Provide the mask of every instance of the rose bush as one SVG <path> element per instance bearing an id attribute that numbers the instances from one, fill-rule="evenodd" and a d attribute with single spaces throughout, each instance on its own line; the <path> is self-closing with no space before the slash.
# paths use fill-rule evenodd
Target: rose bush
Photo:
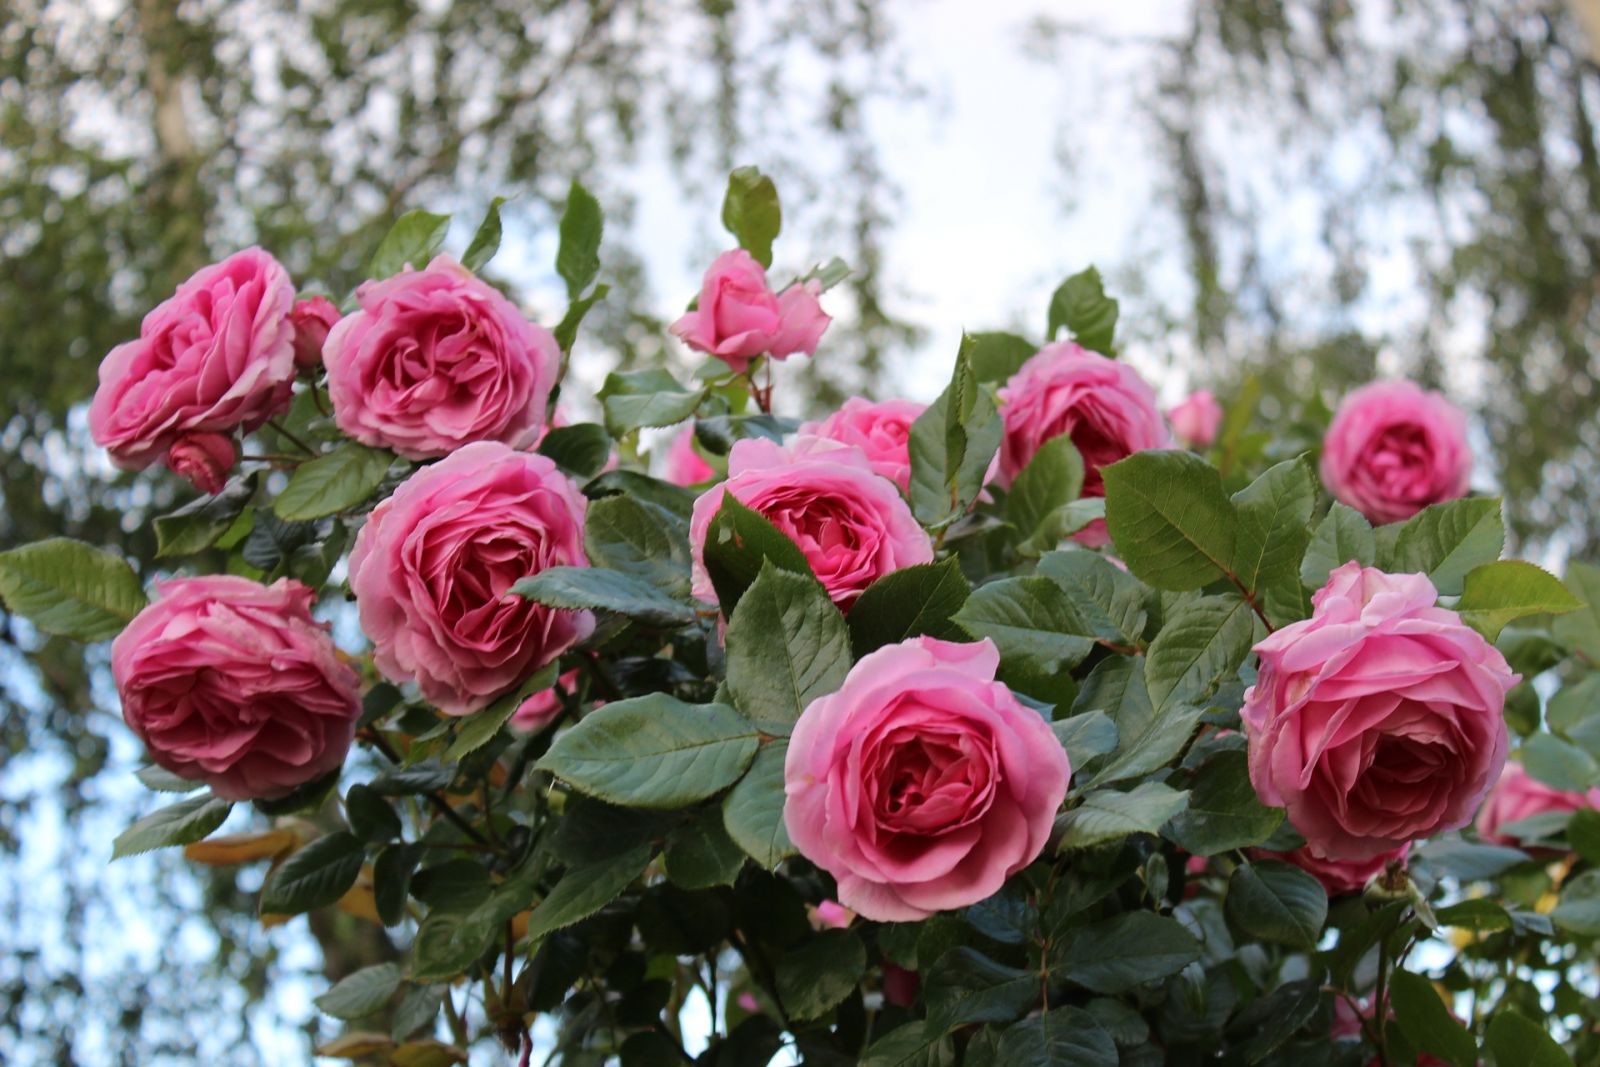
<path id="1" fill-rule="evenodd" d="M 1358 389 L 1330 421 L 1318 395 L 1263 420 L 1248 386 L 1224 407 L 1198 393 L 1164 420 L 1154 391 L 1116 347 L 1119 307 L 1090 268 L 1050 297 L 1045 337 L 981 331 L 962 338 L 947 386 L 916 402 L 855 399 L 801 421 L 794 383 L 770 364 L 798 352 L 835 360 L 822 305 L 846 268 L 772 266 L 782 216 L 771 179 L 748 167 L 732 174 L 722 217 L 741 250 L 718 257 L 660 366 L 600 368 L 578 333 L 602 296 L 599 203 L 574 184 L 556 250 L 568 308 L 548 334 L 480 275 L 502 232 L 494 207 L 457 259 L 441 253 L 450 220 L 418 211 L 397 219 L 353 293 L 304 301 L 270 255 L 252 249 L 199 272 L 105 360 L 89 421 L 115 463 L 139 469 L 162 459 L 201 491 L 129 542 L 155 545 L 151 560 L 61 537 L 0 552 L 0 585 L 16 646 L 31 652 L 55 637 L 111 642 L 110 679 L 149 762 L 150 810 L 111 843 L 113 856 L 184 845 L 184 862 L 267 867 L 218 884 L 254 893 L 271 928 L 308 912 L 349 949 L 310 1026 L 322 1057 L 396 1066 L 468 1062 L 693 1063 L 1186 1065 L 1588 1064 L 1600 1061 L 1595 945 L 1600 933 L 1600 569 L 1574 560 L 1564 578 L 1508 558 L 1499 501 L 1468 495 L 1462 420 L 1440 399 L 1400 383 Z"/>

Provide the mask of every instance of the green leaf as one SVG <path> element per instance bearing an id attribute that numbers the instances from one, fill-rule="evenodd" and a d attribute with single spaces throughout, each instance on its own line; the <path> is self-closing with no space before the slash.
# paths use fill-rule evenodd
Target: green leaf
<path id="1" fill-rule="evenodd" d="M 359 969 L 343 978 L 313 1001 L 326 1014 L 342 1020 L 354 1021 L 375 1013 L 385 1006 L 400 986 L 403 975 L 401 967 L 394 963 L 380 963 Z"/>
<path id="2" fill-rule="evenodd" d="M 1130 911 L 1080 929 L 1073 934 L 1058 958 L 1052 961 L 1052 970 L 1066 979 L 1092 991 L 1105 994 L 1121 994 L 1148 982 L 1156 981 L 1177 973 L 1200 956 L 1200 944 L 1191 933 L 1175 920 L 1146 911 Z"/>
<path id="3" fill-rule="evenodd" d="M 1479 1058 L 1476 1042 L 1444 1003 L 1429 981 L 1418 975 L 1405 971 L 1396 971 L 1390 978 L 1390 992 L 1393 999 L 1395 1021 L 1406 1038 L 1421 1051 L 1433 1054 L 1459 1067 L 1475 1067 Z"/>
<path id="4" fill-rule="evenodd" d="M 922 994 L 927 1005 L 927 1034 L 943 1034 L 958 1026 L 984 1022 L 1011 1022 L 1026 1012 L 1039 999 L 1040 978 L 1032 972 L 997 963 L 973 948 L 962 946 L 945 953 L 923 974 Z"/>
<path id="5" fill-rule="evenodd" d="M 1255 1000 L 1236 1016 L 1228 1029 L 1245 1038 L 1241 1050 L 1250 1064 L 1260 1063 L 1315 1017 L 1322 998 L 1321 982 L 1304 979 L 1284 983 L 1266 995 Z"/>
<path id="6" fill-rule="evenodd" d="M 1142 451 L 1104 468 L 1107 526 L 1117 553 L 1133 574 L 1153 586 L 1172 591 L 1191 591 L 1228 575 L 1227 566 L 1234 557 L 1236 529 L 1239 521 L 1232 501 L 1223 492 L 1218 470 L 1187 451 Z"/>
<path id="7" fill-rule="evenodd" d="M 605 396 L 603 400 L 606 428 L 614 435 L 620 436 L 643 427 L 665 427 L 681 422 L 693 415 L 705 397 L 704 391 L 688 392 L 677 390 L 665 390 L 649 394 L 619 393 Z"/>
<path id="8" fill-rule="evenodd" d="M 311 520 L 343 512 L 364 503 L 382 482 L 394 458 L 389 452 L 370 448 L 351 442 L 297 467 L 283 491 L 274 502 L 273 509 L 280 518 L 292 521 Z"/>
<path id="9" fill-rule="evenodd" d="M 772 245 L 781 230 L 782 214 L 777 190 L 771 178 L 764 175 L 755 166 L 744 166 L 731 171 L 720 217 L 724 226 L 763 267 L 770 267 L 772 262 Z"/>
<path id="10" fill-rule="evenodd" d="M 956 1055 L 952 1040 L 946 1033 L 930 1036 L 921 1020 L 914 1020 L 891 1031 L 878 1039 L 863 1052 L 858 1067 L 955 1067 Z"/>
<path id="11" fill-rule="evenodd" d="M 848 619 L 853 652 L 859 658 L 877 649 L 921 634 L 947 640 L 960 638 L 960 630 L 951 620 L 969 598 L 970 587 L 955 556 L 939 562 L 922 564 L 896 570 L 874 581 L 853 604 Z"/>
<path id="12" fill-rule="evenodd" d="M 969 335 L 969 361 L 975 378 L 981 383 L 1003 383 L 1015 375 L 1022 365 L 1037 352 L 1037 346 L 1024 338 L 1005 332 L 977 332 Z"/>
<path id="13" fill-rule="evenodd" d="M 1068 595 L 1093 636 L 1110 643 L 1130 647 L 1138 645 L 1147 626 L 1146 599 L 1148 591 L 1138 580 L 1094 552 L 1079 550 L 1049 552 L 1040 559 L 1037 571 L 1057 583 Z"/>
<path id="14" fill-rule="evenodd" d="M 704 564 L 715 589 L 724 616 L 730 615 L 743 595 L 768 563 L 781 570 L 804 576 L 813 575 L 809 565 L 799 547 L 762 515 L 748 508 L 731 493 L 724 493 L 717 511 L 709 524 L 702 549 Z"/>
<path id="15" fill-rule="evenodd" d="M 1068 435 L 1063 434 L 1045 442 L 1012 483 L 1006 501 L 1007 519 L 1019 533 L 1019 552 L 1026 556 L 1035 556 L 1056 546 L 1065 534 L 1064 510 L 1081 495 L 1084 478 L 1084 462 Z"/>
<path id="16" fill-rule="evenodd" d="M 997 1063 L 1027 1065 L 1034 1067 L 1117 1067 L 1119 1060 L 1116 1044 L 1111 1034 L 1102 1028 L 1094 1016 L 1081 1008 L 1068 1006 L 1056 1008 L 1008 1027 L 1000 1036 Z"/>
<path id="17" fill-rule="evenodd" d="M 231 479 L 220 494 L 201 496 L 165 516 L 156 517 L 153 524 L 157 541 L 156 559 L 193 555 L 212 547 L 235 525 L 255 494 L 259 479 L 259 472 L 253 472 Z"/>
<path id="18" fill-rule="evenodd" d="M 139 769 L 136 773 L 136 777 L 147 788 L 157 792 L 190 793 L 200 789 L 205 783 L 183 778 L 157 765 L 149 765 Z"/>
<path id="19" fill-rule="evenodd" d="M 800 279 L 801 283 L 817 280 L 823 292 L 833 288 L 848 278 L 852 272 L 850 267 L 839 256 L 834 256 L 824 263 L 817 264 Z"/>
<path id="20" fill-rule="evenodd" d="M 403 1041 L 427 1025 L 432 1033 L 431 1025 L 437 1018 L 447 986 L 444 982 L 422 985 L 407 985 L 403 994 L 393 1013 L 390 1034 L 397 1041 Z"/>
<path id="21" fill-rule="evenodd" d="M 1502 1067 L 1573 1067 L 1573 1061 L 1543 1026 L 1524 1017 L 1509 1009 L 1504 1009 L 1496 1015 L 1489 1025 L 1486 1036 L 1486 1047 Z"/>
<path id="22" fill-rule="evenodd" d="M 399 818 L 391 805 L 367 785 L 359 784 L 350 787 L 345 798 L 346 817 L 352 831 L 357 837 L 366 842 L 383 842 L 400 836 L 402 828 Z"/>
<path id="23" fill-rule="evenodd" d="M 293 854 L 269 876 L 262 889 L 260 906 L 262 913 L 294 915 L 335 903 L 355 884 L 364 859 L 364 846 L 354 835 L 346 831 L 337 831 L 319 838 Z"/>
<path id="24" fill-rule="evenodd" d="M 207 794 L 183 800 L 143 816 L 118 835 L 114 842 L 112 858 L 116 859 L 165 847 L 187 845 L 203 839 L 223 824 L 232 808 L 231 802 Z"/>
<path id="25" fill-rule="evenodd" d="M 1567 828 L 1568 838 L 1574 850 L 1584 859 L 1590 863 L 1600 865 L 1600 810 L 1582 809 L 1573 813 Z"/>
<path id="26" fill-rule="evenodd" d="M 1309 614 L 1309 604 L 1298 573 L 1310 539 L 1308 527 L 1317 497 L 1317 483 L 1307 459 L 1303 456 L 1275 465 L 1232 498 L 1238 520 L 1231 570 L 1242 586 L 1250 592 L 1276 626 L 1295 621 Z"/>
<path id="27" fill-rule="evenodd" d="M 731 708 L 721 704 L 690 705 L 661 692 L 608 704 L 592 712 L 559 737 L 536 766 L 558 777 L 590 796 L 623 806 L 675 810 L 705 799 L 735 783 L 749 766 L 759 745 L 755 729 Z"/>
<path id="28" fill-rule="evenodd" d="M 1263 861 L 1237 866 L 1229 880 L 1224 908 L 1229 922 L 1239 930 L 1260 940 L 1309 951 L 1315 948 L 1327 916 L 1328 901 L 1325 889 L 1313 876 L 1290 864 L 1277 861 Z"/>
<path id="29" fill-rule="evenodd" d="M 577 300 L 594 279 L 600 268 L 599 250 L 603 229 L 603 215 L 599 203 L 578 181 L 573 180 L 559 226 L 559 242 L 556 259 L 556 272 L 566 283 L 569 300 Z"/>
<path id="30" fill-rule="evenodd" d="M 478 272 L 493 258 L 500 246 L 502 235 L 502 226 L 499 208 L 507 201 L 505 197 L 496 196 L 491 201 L 482 220 L 462 258 L 462 265 L 469 271 Z"/>
<path id="31" fill-rule="evenodd" d="M 616 898 L 645 870 L 654 854 L 654 846 L 645 842 L 617 855 L 590 865 L 570 868 L 551 892 L 534 910 L 527 935 L 535 939 L 585 919 Z"/>
<path id="32" fill-rule="evenodd" d="M 1552 629 L 1555 637 L 1574 651 L 1580 653 L 1591 661 L 1600 661 L 1600 567 L 1587 563 L 1574 561 L 1568 563 L 1565 575 L 1565 585 L 1585 606 L 1581 609 L 1554 619 Z"/>
<path id="33" fill-rule="evenodd" d="M 440 758 L 444 763 L 454 763 L 485 745 L 496 736 L 525 700 L 534 694 L 548 689 L 555 684 L 558 673 L 557 663 L 552 661 L 509 692 L 504 694 L 482 709 L 464 718 L 454 738 Z"/>
<path id="34" fill-rule="evenodd" d="M 1118 733 L 1115 723 L 1102 711 L 1097 710 L 1054 721 L 1051 727 L 1067 753 L 1075 775 L 1088 761 L 1111 752 L 1117 745 Z"/>
<path id="35" fill-rule="evenodd" d="M 382 239 L 368 266 L 367 275 L 370 279 L 381 280 L 399 273 L 408 266 L 418 270 L 425 268 L 442 246 L 450 223 L 450 217 L 414 209 L 401 216 Z"/>
<path id="36" fill-rule="evenodd" d="M 797 420 L 765 413 L 746 415 L 714 415 L 697 419 L 694 425 L 694 436 L 697 442 L 708 451 L 716 455 L 727 456 L 738 440 L 763 439 L 781 443 L 785 436 L 796 431 L 801 423 Z"/>
<path id="37" fill-rule="evenodd" d="M 24 617 L 43 632 L 90 642 L 115 637 L 148 602 L 135 571 L 119 556 L 73 539 L 58 537 L 28 544 L 0 553 L 0 597 L 9 611 Z"/>
<path id="38" fill-rule="evenodd" d="M 673 629 L 692 624 L 696 619 L 695 609 L 686 601 L 673 598 L 648 582 L 619 571 L 594 567 L 561 566 L 549 568 L 515 583 L 508 592 L 553 607 L 567 609 L 599 609 L 627 616 L 645 625 L 665 629 Z"/>
<path id="39" fill-rule="evenodd" d="M 432 909 L 420 924 L 411 948 L 411 970 L 413 980 L 436 981 L 449 979 L 467 970 L 485 953 L 499 932 L 495 924 L 475 908 L 442 906 Z"/>
<path id="40" fill-rule="evenodd" d="M 1114 333 L 1119 311 L 1118 301 L 1107 296 L 1098 270 L 1092 266 L 1067 278 L 1053 293 L 1050 301 L 1046 337 L 1053 341 L 1064 327 L 1080 345 L 1093 351 L 1108 355 L 1114 354 Z"/>
<path id="41" fill-rule="evenodd" d="M 1095 639 L 1084 635 L 1089 629 L 1061 587 L 1046 577 L 1025 577 L 999 580 L 977 588 L 952 619 L 975 638 L 990 638 L 995 643 L 1007 668 L 1018 673 L 1021 687 L 1047 699 L 1055 690 L 1051 683 L 1064 677 L 1094 649 Z"/>
<path id="42" fill-rule="evenodd" d="M 1468 498 L 1432 505 L 1405 522 L 1397 534 L 1393 551 L 1393 565 L 1387 568 L 1392 573 L 1426 573 L 1442 596 L 1461 595 L 1466 574 L 1480 565 L 1497 559 L 1505 543 L 1500 500 L 1493 498 Z"/>
<path id="43" fill-rule="evenodd" d="M 726 831 L 720 806 L 711 806 L 701 811 L 692 819 L 677 826 L 667 837 L 664 854 L 667 876 L 675 883 L 687 889 L 701 889 L 733 884 L 744 864 L 745 853 Z"/>
<path id="44" fill-rule="evenodd" d="M 856 987 L 865 975 L 867 960 L 865 947 L 857 935 L 847 930 L 830 929 L 785 952 L 775 966 L 775 983 L 779 998 L 790 1018 L 801 1020 L 817 1019 L 846 998 Z"/>
<path id="45" fill-rule="evenodd" d="M 1188 793 L 1177 791 L 1159 782 L 1145 782 L 1128 792 L 1104 789 L 1089 793 L 1077 807 L 1067 812 L 1060 821 L 1062 832 L 1059 846 L 1062 850 L 1083 848 L 1140 833 L 1158 833 L 1162 825 L 1182 811 L 1188 800 Z"/>
<path id="46" fill-rule="evenodd" d="M 1556 925 L 1574 934 L 1584 937 L 1600 936 L 1600 870 L 1590 869 L 1571 879 L 1562 890 L 1557 904 L 1550 917 Z"/>
<path id="47" fill-rule="evenodd" d="M 735 707 L 765 733 L 786 735 L 812 700 L 838 689 L 852 665 L 849 633 L 844 619 L 816 579 L 779 570 L 767 562 L 731 614 L 726 635 L 727 682 Z"/>
<path id="48" fill-rule="evenodd" d="M 587 314 L 595 304 L 606 297 L 609 292 L 609 285 L 599 284 L 586 296 L 571 302 L 563 318 L 551 332 L 563 353 L 570 353 L 578 330 Z"/>
<path id="49" fill-rule="evenodd" d="M 1374 566 L 1376 561 L 1376 539 L 1372 527 L 1360 513 L 1341 503 L 1335 502 L 1313 533 L 1300 566 L 1300 579 L 1305 586 L 1316 589 L 1326 584 L 1329 574 L 1338 567 L 1353 561 L 1365 566 Z"/>
<path id="50" fill-rule="evenodd" d="M 1284 820 L 1284 810 L 1263 805 L 1258 798 L 1248 776 L 1246 753 L 1239 751 L 1227 751 L 1214 756 L 1202 766 L 1194 781 L 1187 809 L 1172 820 L 1165 829 L 1165 836 L 1190 853 L 1200 856 L 1212 856 L 1226 851 L 1259 845 L 1271 837 Z"/>
<path id="51" fill-rule="evenodd" d="M 1254 617 L 1248 606 L 1235 595 L 1204 597 L 1186 602 L 1167 620 L 1148 650 L 1145 668 L 1146 685 L 1157 717 L 1179 704 L 1203 705 L 1223 683 L 1235 676 L 1249 653 L 1253 642 Z"/>
<path id="52" fill-rule="evenodd" d="M 674 596 L 688 596 L 690 583 L 690 554 L 686 528 L 659 507 L 632 496 L 601 497 L 589 506 L 585 521 L 585 551 L 592 566 L 618 571 L 646 581 Z"/>
<path id="53" fill-rule="evenodd" d="M 1003 424 L 991 395 L 978 381 L 970 366 L 971 338 L 964 336 L 949 385 L 912 425 L 908 443 L 911 470 L 909 496 L 914 514 L 926 526 L 941 526 L 964 513 L 981 492 L 989 466 L 999 448 L 1003 432 Z"/>
<path id="54" fill-rule="evenodd" d="M 1163 767 L 1181 752 L 1204 711 L 1192 706 L 1170 704 L 1159 714 L 1153 706 L 1146 687 L 1144 659 L 1137 657 L 1114 657 L 1098 663 L 1086 681 L 1074 706 L 1077 711 L 1104 709 L 1116 724 L 1119 738 L 1117 750 L 1091 781 L 1090 785 L 1100 785 L 1144 775 Z"/>
<path id="55" fill-rule="evenodd" d="M 1579 747 L 1552 734 L 1540 732 L 1533 735 L 1524 742 L 1519 752 L 1524 769 L 1535 779 L 1558 790 L 1574 792 L 1582 792 L 1600 782 L 1600 768 L 1593 757 Z"/>
<path id="56" fill-rule="evenodd" d="M 610 459 L 612 442 L 604 427 L 594 423 L 581 423 L 550 429 L 539 443 L 537 451 L 557 463 L 564 471 L 579 479 L 589 478 L 599 473 Z"/>
<path id="57" fill-rule="evenodd" d="M 1480 565 L 1467 573 L 1456 609 L 1466 622 L 1492 641 L 1496 640 L 1504 626 L 1516 619 L 1535 614 L 1559 615 L 1574 611 L 1584 606 L 1557 578 L 1534 564 L 1518 560 L 1503 560 Z"/>
<path id="58" fill-rule="evenodd" d="M 784 770 L 788 741 L 781 739 L 762 746 L 748 771 L 729 793 L 722 806 L 724 823 L 730 837 L 753 859 L 765 869 L 771 870 L 782 860 L 796 853 L 783 818 L 785 797 Z"/>
<path id="59" fill-rule="evenodd" d="M 373 882 L 374 900 L 377 913 L 385 926 L 397 926 L 406 916 L 405 904 L 414 872 L 422 854 L 422 849 L 417 845 L 392 844 L 379 851 L 374 861 Z"/>

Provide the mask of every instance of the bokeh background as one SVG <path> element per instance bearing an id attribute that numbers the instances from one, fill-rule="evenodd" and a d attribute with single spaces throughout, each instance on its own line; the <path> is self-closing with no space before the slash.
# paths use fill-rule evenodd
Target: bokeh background
<path id="1" fill-rule="evenodd" d="M 1377 374 L 1410 376 L 1443 390 L 1473 413 L 1477 489 L 1504 492 L 1516 553 L 1552 564 L 1600 555 L 1600 398 L 1592 374 L 1600 332 L 1600 3 L 1590 0 L 983 0 L 2 0 L 0 37 L 0 547 L 62 533 L 150 558 L 150 521 L 190 492 L 173 477 L 118 475 L 87 439 L 86 410 L 100 357 L 197 266 L 252 242 L 269 247 L 303 286 L 346 292 L 392 218 L 413 206 L 457 213 L 451 245 L 459 251 L 492 196 L 505 196 L 506 242 L 489 273 L 547 324 L 563 307 L 552 265 L 561 199 L 578 176 L 605 204 L 604 276 L 613 289 L 580 336 L 574 369 L 591 385 L 619 365 L 690 365 L 664 331 L 726 239 L 716 221 L 727 170 L 753 162 L 777 178 L 785 210 L 778 276 L 839 254 L 856 272 L 824 302 L 838 320 L 815 358 L 782 368 L 779 406 L 800 414 L 863 390 L 931 400 L 945 379 L 963 327 L 1041 334 L 1049 293 L 1063 276 L 1094 262 L 1122 303 L 1122 346 L 1170 403 L 1200 385 L 1231 398 L 1254 375 L 1263 425 L 1284 425 Z M 394 952 L 376 926 L 334 910 L 267 931 L 253 914 L 261 869 L 199 868 L 170 853 L 108 863 L 112 836 L 158 801 L 131 778 L 141 756 L 117 714 L 103 647 L 83 649 L 0 615 L 0 1063 L 125 1064 L 305 1062 L 320 1025 L 310 1000 L 330 979 Z"/>

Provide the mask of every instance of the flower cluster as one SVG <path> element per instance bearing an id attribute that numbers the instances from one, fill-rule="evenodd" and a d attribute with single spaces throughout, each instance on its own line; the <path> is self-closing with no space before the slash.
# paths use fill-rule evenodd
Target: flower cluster
<path id="1" fill-rule="evenodd" d="M 0 555 L 0 594 L 43 629 L 112 643 L 112 671 L 126 721 L 159 768 L 275 818 L 296 810 L 341 826 L 273 867 L 261 909 L 293 914 L 367 892 L 374 921 L 412 929 L 407 989 L 483 981 L 490 1028 L 528 1049 L 529 1017 L 569 999 L 563 1023 L 626 1062 L 678 1031 L 658 1018 L 692 984 L 714 997 L 729 950 L 741 959 L 714 1011 L 762 1049 L 783 1029 L 817 1062 L 891 1062 L 1040 1048 L 1061 1019 L 1095 1063 L 1250 1059 L 1263 1014 L 1285 1004 L 1279 1040 L 1310 1047 L 1331 1032 L 1315 998 L 1386 1005 L 1392 951 L 1494 864 L 1514 864 L 1557 927 L 1523 909 L 1483 928 L 1591 936 L 1597 782 L 1584 780 L 1595 730 L 1577 696 L 1541 709 L 1531 678 L 1558 667 L 1581 681 L 1600 655 L 1592 622 L 1559 622 L 1581 602 L 1533 564 L 1499 560 L 1498 505 L 1471 496 L 1466 417 L 1441 396 L 1400 380 L 1351 390 L 1323 431 L 1320 461 L 1250 444 L 1250 411 L 1200 391 L 1165 409 L 1133 360 L 1112 357 L 1105 307 L 1073 312 L 1041 343 L 994 333 L 965 339 L 947 390 L 924 401 L 855 397 L 806 421 L 775 409 L 771 362 L 828 354 L 827 269 L 769 281 L 771 221 L 731 194 L 725 217 L 742 246 L 718 256 L 671 333 L 706 360 L 688 387 L 668 368 L 618 370 L 593 399 L 561 381 L 583 313 L 603 293 L 569 277 L 573 304 L 553 333 L 434 243 L 417 240 L 406 266 L 358 285 L 345 302 L 301 297 L 277 260 L 252 248 L 199 271 L 104 360 L 89 417 L 95 440 L 129 470 L 162 462 L 214 499 L 168 517 L 153 601 L 120 558 L 62 539 Z M 184 808 L 154 844 L 186 844 L 216 827 Z M 1327 903 L 1365 890 L 1373 914 L 1379 933 Z M 573 220 L 562 240 L 593 242 L 559 262 L 594 260 L 600 233 Z M 1388 1045 L 1372 1011 L 1333 1036 Z M 1351 956 L 1339 971 L 1314 950 L 1330 933 Z M 1440 845 L 1489 851 L 1453 867 Z M 1078 276 L 1074 310 L 1098 289 Z M 711 982 L 683 961 L 702 953 Z"/>

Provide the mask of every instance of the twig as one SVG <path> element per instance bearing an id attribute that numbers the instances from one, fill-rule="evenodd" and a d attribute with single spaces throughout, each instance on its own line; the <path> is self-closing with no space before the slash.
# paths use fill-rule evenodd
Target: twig
<path id="1" fill-rule="evenodd" d="M 438 812 L 450 821 L 467 836 L 478 844 L 491 851 L 500 851 L 459 814 L 442 795 L 436 792 L 429 792 L 424 794 Z M 363 733 L 363 737 L 397 766 L 402 762 L 398 753 L 385 737 L 376 731 L 368 730 Z"/>
<path id="2" fill-rule="evenodd" d="M 277 419 L 268 419 L 266 424 L 279 434 L 303 450 L 310 456 L 315 457 L 319 455 L 318 451 L 307 444 L 281 424 Z"/>

